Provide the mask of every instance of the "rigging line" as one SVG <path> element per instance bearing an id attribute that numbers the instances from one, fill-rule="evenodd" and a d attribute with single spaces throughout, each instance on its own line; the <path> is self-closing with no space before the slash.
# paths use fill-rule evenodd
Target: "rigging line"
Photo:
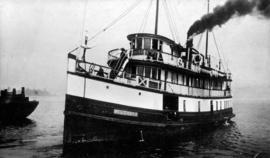
<path id="1" fill-rule="evenodd" d="M 142 0 L 138 0 L 133 4 L 126 10 L 117 18 L 107 25 L 106 27 L 99 31 L 93 36 L 87 41 L 89 41 L 93 40 L 95 38 L 100 34 L 104 32 L 114 25 L 115 24 L 121 19 L 124 17 L 135 8 L 142 2 Z"/>
<path id="2" fill-rule="evenodd" d="M 80 48 L 78 47 L 77 47 L 72 50 L 68 52 L 68 54 L 72 53 Z"/>
<path id="3" fill-rule="evenodd" d="M 150 0 L 150 2 L 148 6 L 144 17 L 141 25 L 138 32 L 143 32 L 147 23 L 147 22 L 149 15 L 153 0 Z"/>
<path id="4" fill-rule="evenodd" d="M 142 29 L 142 31 L 144 31 L 146 26 L 147 26 L 148 18 L 149 20 L 149 15 L 151 10 L 152 4 L 154 0 L 151 0 L 151 1 L 147 15 L 147 17 L 144 25 Z"/>
<path id="5" fill-rule="evenodd" d="M 228 66 L 228 61 L 226 59 L 223 53 L 220 53 L 226 65 L 226 67 L 223 65 L 223 61 L 222 64 L 224 69 L 226 68 L 226 72 L 229 71 L 230 73 L 229 66 Z M 215 43 L 218 43 L 216 41 L 215 35 L 214 32 L 212 31 L 212 34 L 215 41 Z M 217 44 L 216 44 L 217 45 Z M 217 46 L 216 46 L 217 47 Z"/>
<path id="6" fill-rule="evenodd" d="M 173 21 L 170 13 L 170 9 L 168 5 L 166 0 L 164 0 L 164 3 L 167 10 L 166 9 L 170 22 L 170 23 L 172 30 L 173 33 L 175 38 L 176 38 L 175 35 L 173 24 L 173 22 L 171 21 Z"/>
<path id="7" fill-rule="evenodd" d="M 86 22 L 87 11 L 88 1 L 89 0 L 85 0 L 84 6 L 83 17 L 82 31 L 81 34 L 81 39 L 80 43 L 84 43 L 83 42 L 84 37 L 83 36 Z"/>
<path id="8" fill-rule="evenodd" d="M 164 0 L 164 4 L 165 10 L 169 25 L 172 36 L 175 42 L 176 39 L 175 34 L 173 28 L 172 20 L 170 15 L 168 6 L 166 2 L 166 0 Z"/>
<path id="9" fill-rule="evenodd" d="M 169 4 L 167 4 L 170 11 L 171 9 L 172 13 L 170 14 L 171 16 L 171 17 L 173 25 L 175 35 L 178 42 L 180 43 L 180 38 L 176 23 L 176 18 L 177 17 L 173 16 L 176 11 L 175 7 L 172 7 L 169 2 L 167 2 L 166 0 L 164 1 Z"/>
<path id="10" fill-rule="evenodd" d="M 180 40 L 179 33 L 176 26 L 175 20 L 175 16 L 173 16 L 174 14 L 174 10 L 172 8 L 174 7 L 171 7 L 169 3 L 165 0 L 165 2 L 167 6 L 170 19 L 171 19 L 172 27 L 173 32 L 176 39 L 176 42 L 180 43 Z M 172 12 L 169 11 L 172 10 Z"/>
<path id="11" fill-rule="evenodd" d="M 176 17 L 175 16 L 171 16 L 173 17 L 173 24 L 175 25 L 173 25 L 175 29 L 176 37 L 177 38 L 179 43 L 180 43 L 180 38 L 178 28 L 177 30 L 176 19 L 175 21 Z M 173 7 L 171 7 L 173 12 L 175 12 L 177 11 L 173 11 L 176 9 Z M 174 15 L 173 13 L 172 15 Z M 173 9 L 173 8 L 174 8 L 174 9 Z"/>
<path id="12" fill-rule="evenodd" d="M 147 9 L 143 17 L 142 22 L 137 32 L 140 32 L 141 29 L 142 29 L 143 26 L 147 15 L 147 11 L 148 11 L 149 5 L 148 5 Z M 151 1 L 150 1 L 151 2 Z M 150 4 L 150 3 L 149 4 Z"/>
<path id="13" fill-rule="evenodd" d="M 176 7 L 178 7 L 180 3 L 180 1 L 175 0 L 177 1 L 177 5 L 175 5 L 175 10 L 177 15 L 177 17 L 180 17 L 178 18 L 176 18 L 179 23 L 182 27 L 183 28 L 185 28 L 183 24 L 183 21 L 181 21 L 180 16 L 181 18 L 180 14 L 181 15 L 179 12 L 179 9 L 176 9 Z"/>
<path id="14" fill-rule="evenodd" d="M 166 15 L 168 23 L 169 23 L 169 27 L 172 37 L 174 40 L 175 42 L 175 39 L 173 31 L 171 24 L 171 23 L 168 13 L 168 9 L 165 3 L 165 0 L 162 1 Z"/>
<path id="15" fill-rule="evenodd" d="M 220 59 L 222 59 L 220 53 L 217 43 L 214 32 L 212 30 L 211 32 L 214 40 L 215 46 L 216 48 Z M 225 60 L 224 58 L 224 60 L 226 63 L 227 67 L 224 66 L 223 62 L 221 62 L 222 65 L 225 71 L 226 72 L 227 72 L 228 66 L 227 62 Z"/>
<path id="16" fill-rule="evenodd" d="M 141 31 L 144 31 L 146 27 L 148 19 L 149 19 L 150 12 L 151 10 L 152 4 L 154 0 L 151 0 L 151 4 L 150 4 L 148 13 L 147 14 L 147 18 L 144 25 L 142 29 L 144 29 Z"/>

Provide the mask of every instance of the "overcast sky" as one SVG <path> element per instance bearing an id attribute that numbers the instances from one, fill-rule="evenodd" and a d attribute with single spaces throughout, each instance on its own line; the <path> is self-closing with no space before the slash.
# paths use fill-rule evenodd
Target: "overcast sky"
<path id="1" fill-rule="evenodd" d="M 45 0 L 0 0 L 0 88 L 26 86 L 24 87 L 47 89 L 54 92 L 64 92 L 66 87 L 66 61 L 68 51 L 73 49 L 79 45 L 82 39 L 82 34 L 86 29 L 90 38 L 97 32 L 101 30 L 121 14 L 137 0 Z M 213 30 L 216 36 L 220 51 L 224 55 L 233 74 L 233 84 L 234 88 L 243 87 L 250 87 L 254 88 L 270 87 L 270 21 L 255 15 L 249 15 L 247 16 L 233 19 L 221 27 L 217 27 Z M 108 30 L 100 35 L 89 43 L 90 46 L 95 46 L 92 50 L 88 51 L 87 58 L 99 64 L 106 64 L 107 56 L 107 52 L 111 49 L 124 47 L 128 49 L 128 43 L 126 36 L 131 33 L 136 33 L 140 28 L 149 0 L 143 0 L 134 10 Z M 171 12 L 177 26 L 179 38 L 179 42 L 184 45 L 189 26 L 206 12 L 206 0 L 167 0 L 169 7 L 174 8 Z M 159 34 L 172 38 L 170 32 L 164 11 L 161 5 L 159 24 Z M 154 33 L 154 6 L 152 6 L 151 15 L 147 24 L 145 31 L 150 33 Z M 217 5 L 226 2 L 221 0 L 212 0 L 210 12 Z M 217 56 L 212 38 L 210 38 L 210 53 Z M 203 43 L 199 50 L 205 49 Z M 196 39 L 194 44 L 196 47 Z"/>

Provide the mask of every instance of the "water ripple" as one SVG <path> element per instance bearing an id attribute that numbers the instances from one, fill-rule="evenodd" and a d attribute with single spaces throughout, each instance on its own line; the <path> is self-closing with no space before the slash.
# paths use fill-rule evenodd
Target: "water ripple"
<path id="1" fill-rule="evenodd" d="M 242 100 L 235 103 L 235 108 L 236 118 L 231 122 L 217 128 L 184 138 L 172 143 L 166 143 L 161 145 L 157 144 L 143 144 L 133 145 L 127 144 L 120 147 L 116 146 L 111 146 L 102 148 L 97 152 L 92 152 L 93 148 L 87 147 L 84 149 L 77 149 L 73 152 L 69 153 L 64 157 L 79 157 L 83 158 L 92 157 L 109 157 L 124 158 L 128 157 L 143 158 L 159 158 L 164 157 L 187 158 L 209 158 L 222 157 L 226 158 L 237 157 L 244 158 L 257 156 L 255 158 L 270 157 L 270 107 L 269 102 L 254 101 L 254 102 Z M 62 157 L 62 142 L 64 101 L 64 97 L 40 97 L 35 99 L 40 100 L 40 104 L 36 110 L 30 117 L 30 119 L 23 120 L 12 124 L 6 124 L 0 123 L 0 153 L 1 157 L 18 157 L 22 158 L 35 157 Z"/>

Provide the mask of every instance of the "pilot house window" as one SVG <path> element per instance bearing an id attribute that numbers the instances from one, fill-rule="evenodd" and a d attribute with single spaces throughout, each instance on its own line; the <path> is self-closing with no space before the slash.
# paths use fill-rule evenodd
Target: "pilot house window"
<path id="1" fill-rule="evenodd" d="M 154 39 L 152 41 L 152 49 L 157 50 L 158 50 L 158 40 Z"/>
<path id="2" fill-rule="evenodd" d="M 144 41 L 144 49 L 150 49 L 151 47 L 151 39 L 149 38 L 145 38 Z"/>
<path id="3" fill-rule="evenodd" d="M 135 48 L 140 49 L 142 48 L 142 38 L 137 38 L 137 47 Z"/>
<path id="4" fill-rule="evenodd" d="M 161 40 L 159 44 L 159 49 L 158 50 L 162 51 L 162 46 L 163 42 Z"/>

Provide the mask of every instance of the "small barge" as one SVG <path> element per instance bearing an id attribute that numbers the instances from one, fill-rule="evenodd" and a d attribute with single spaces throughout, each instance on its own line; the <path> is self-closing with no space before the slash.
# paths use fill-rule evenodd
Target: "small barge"
<path id="1" fill-rule="evenodd" d="M 13 89 L 13 91 L 9 93 L 7 89 L 1 90 L 0 103 L 0 121 L 17 121 L 20 119 L 22 119 L 28 117 L 36 108 L 38 104 L 38 101 L 32 100 L 34 101 L 30 101 L 29 99 L 30 98 L 25 96 L 25 90 L 23 86 L 20 94 L 17 94 L 16 89 Z"/>

